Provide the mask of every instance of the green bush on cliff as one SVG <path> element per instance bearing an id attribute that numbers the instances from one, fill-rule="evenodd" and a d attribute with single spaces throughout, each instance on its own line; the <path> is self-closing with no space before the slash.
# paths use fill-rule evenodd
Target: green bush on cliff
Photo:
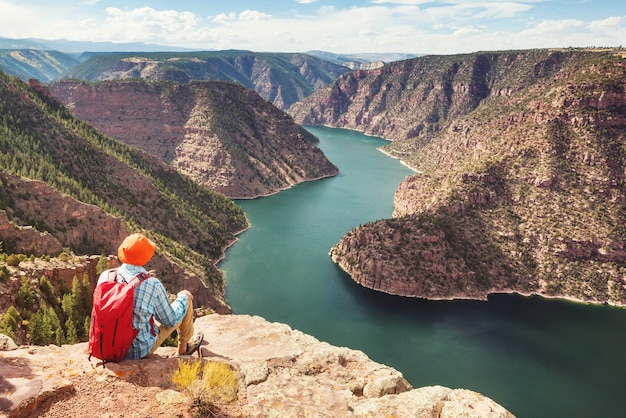
<path id="1" fill-rule="evenodd" d="M 3 316 L 0 322 L 0 333 L 4 334 L 14 339 L 15 337 L 15 333 L 21 321 L 21 318 L 17 310 L 14 306 L 11 306 Z"/>
<path id="2" fill-rule="evenodd" d="M 2 283 L 6 281 L 9 277 L 10 275 L 9 271 L 6 266 L 2 265 L 1 267 L 0 265 L 0 283 Z"/>
<path id="3" fill-rule="evenodd" d="M 74 275 L 71 289 L 62 285 L 58 291 L 44 275 L 38 281 L 39 286 L 34 286 L 36 282 L 24 277 L 21 281 L 16 297 L 15 304 L 4 315 L 0 324 L 0 331 L 15 339 L 15 332 L 22 323 L 26 324 L 28 332 L 26 344 L 40 345 L 55 344 L 59 345 L 68 343 L 72 344 L 87 340 L 89 333 L 90 319 L 93 291 L 88 277 L 85 273 L 81 281 Z"/>
<path id="4" fill-rule="evenodd" d="M 11 254 L 6 257 L 5 261 L 8 266 L 16 267 L 17 266 L 27 257 L 25 255 L 15 254 Z"/>
<path id="5" fill-rule="evenodd" d="M 31 310 L 35 302 L 35 297 L 30 285 L 29 279 L 24 276 L 21 281 L 19 290 L 15 300 L 17 306 L 27 311 Z"/>

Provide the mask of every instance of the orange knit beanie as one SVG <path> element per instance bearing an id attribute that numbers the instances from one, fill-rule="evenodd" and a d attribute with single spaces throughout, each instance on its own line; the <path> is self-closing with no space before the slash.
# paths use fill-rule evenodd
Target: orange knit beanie
<path id="1" fill-rule="evenodd" d="M 156 248 L 156 244 L 141 233 L 135 233 L 128 236 L 122 243 L 118 249 L 118 259 L 123 263 L 131 264 L 139 266 L 142 266 L 148 262 L 152 257 Z"/>

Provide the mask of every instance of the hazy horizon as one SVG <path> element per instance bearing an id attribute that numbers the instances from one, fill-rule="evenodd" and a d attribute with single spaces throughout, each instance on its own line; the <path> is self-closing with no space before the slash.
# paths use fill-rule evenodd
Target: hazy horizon
<path id="1" fill-rule="evenodd" d="M 238 1 L 233 3 L 151 0 L 89 0 L 50 2 L 46 0 L 33 0 L 27 3 L 17 0 L 0 0 L 0 37 L 15 39 L 35 38 L 39 39 L 123 43 L 141 43 L 197 50 L 216 50 L 237 49 L 261 52 L 301 52 L 317 50 L 341 54 L 370 53 L 451 54 L 491 50 L 582 47 L 619 47 L 626 41 L 626 3 L 609 1 L 515 0 L 511 1 L 433 0 L 280 0 L 269 2 Z"/>

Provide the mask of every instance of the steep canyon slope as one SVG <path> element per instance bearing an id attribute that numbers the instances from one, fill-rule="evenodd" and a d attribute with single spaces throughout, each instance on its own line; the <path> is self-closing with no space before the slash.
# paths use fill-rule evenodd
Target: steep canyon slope
<path id="1" fill-rule="evenodd" d="M 78 117 L 88 122 L 107 135 L 150 153 L 201 184 L 233 198 L 252 198 L 273 193 L 304 181 L 335 175 L 338 169 L 329 162 L 318 147 L 316 138 L 294 122 L 289 116 L 261 98 L 257 93 L 238 84 L 215 81 L 196 81 L 185 84 L 175 82 L 113 81 L 94 84 L 74 81 L 62 81 L 49 86 L 51 94 L 63 103 Z"/>
<path id="2" fill-rule="evenodd" d="M 289 109 L 297 122 L 350 128 L 394 140 L 382 149 L 418 171 L 400 184 L 396 193 L 394 218 L 375 222 L 352 230 L 331 250 L 331 257 L 358 282 L 367 287 L 394 294 L 435 299 L 467 298 L 482 299 L 493 292 L 515 292 L 626 306 L 626 268 L 626 64 L 622 51 L 532 50 L 445 56 L 429 56 L 387 65 L 379 70 L 353 72 Z"/>
<path id="3" fill-rule="evenodd" d="M 184 287 L 195 288 L 198 302 L 219 311 L 228 311 L 224 298 L 224 279 L 215 264 L 223 254 L 224 249 L 235 240 L 235 234 L 248 226 L 244 212 L 228 198 L 196 183 L 154 157 L 107 137 L 73 115 L 62 105 L 48 96 L 46 89 L 36 84 L 30 87 L 16 78 L 0 74 L 0 210 L 4 212 L 0 219 L 0 238 L 4 253 L 22 252 L 39 256 L 45 254 L 55 256 L 59 248 L 70 248 L 77 254 L 115 254 L 121 238 L 131 231 L 142 230 L 158 243 L 158 253 L 150 265 L 173 293 Z"/>
<path id="4" fill-rule="evenodd" d="M 40 49 L 12 49 L 0 49 L 0 69 L 9 75 L 19 77 L 23 79 L 35 78 L 43 82 L 49 81 L 55 78 L 75 65 L 79 64 L 78 60 L 66 54 L 56 51 Z"/>

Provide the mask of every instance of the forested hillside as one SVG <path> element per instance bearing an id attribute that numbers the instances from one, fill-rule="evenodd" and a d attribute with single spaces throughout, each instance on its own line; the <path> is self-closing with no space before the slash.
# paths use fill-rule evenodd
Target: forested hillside
<path id="1" fill-rule="evenodd" d="M 225 247 L 235 240 L 235 234 L 248 226 L 241 209 L 229 199 L 198 184 L 157 159 L 106 136 L 71 114 L 63 105 L 47 96 L 44 88 L 36 90 L 15 78 L 0 73 L 0 170 L 4 173 L 0 207 L 14 226 L 35 226 L 39 232 L 58 238 L 62 245 L 79 254 L 116 254 L 118 239 L 96 245 L 81 234 L 70 238 L 66 231 L 82 228 L 86 231 L 102 229 L 97 220 L 109 223 L 111 217 L 122 219 L 128 231 L 142 230 L 157 242 L 160 262 L 157 269 L 166 282 L 173 283 L 184 279 L 199 280 L 216 297 L 223 300 L 223 278 L 215 266 Z M 33 192 L 41 189 L 36 183 L 31 187 L 33 179 L 78 203 L 71 217 L 61 211 L 70 203 L 57 206 L 45 203 L 44 196 Z M 83 225 L 84 214 L 94 212 L 81 209 L 79 205 L 98 208 L 102 215 L 93 217 L 90 225 Z M 17 183 L 14 177 L 31 179 L 30 183 Z M 13 244 L 5 239 L 4 248 L 8 251 Z"/>

